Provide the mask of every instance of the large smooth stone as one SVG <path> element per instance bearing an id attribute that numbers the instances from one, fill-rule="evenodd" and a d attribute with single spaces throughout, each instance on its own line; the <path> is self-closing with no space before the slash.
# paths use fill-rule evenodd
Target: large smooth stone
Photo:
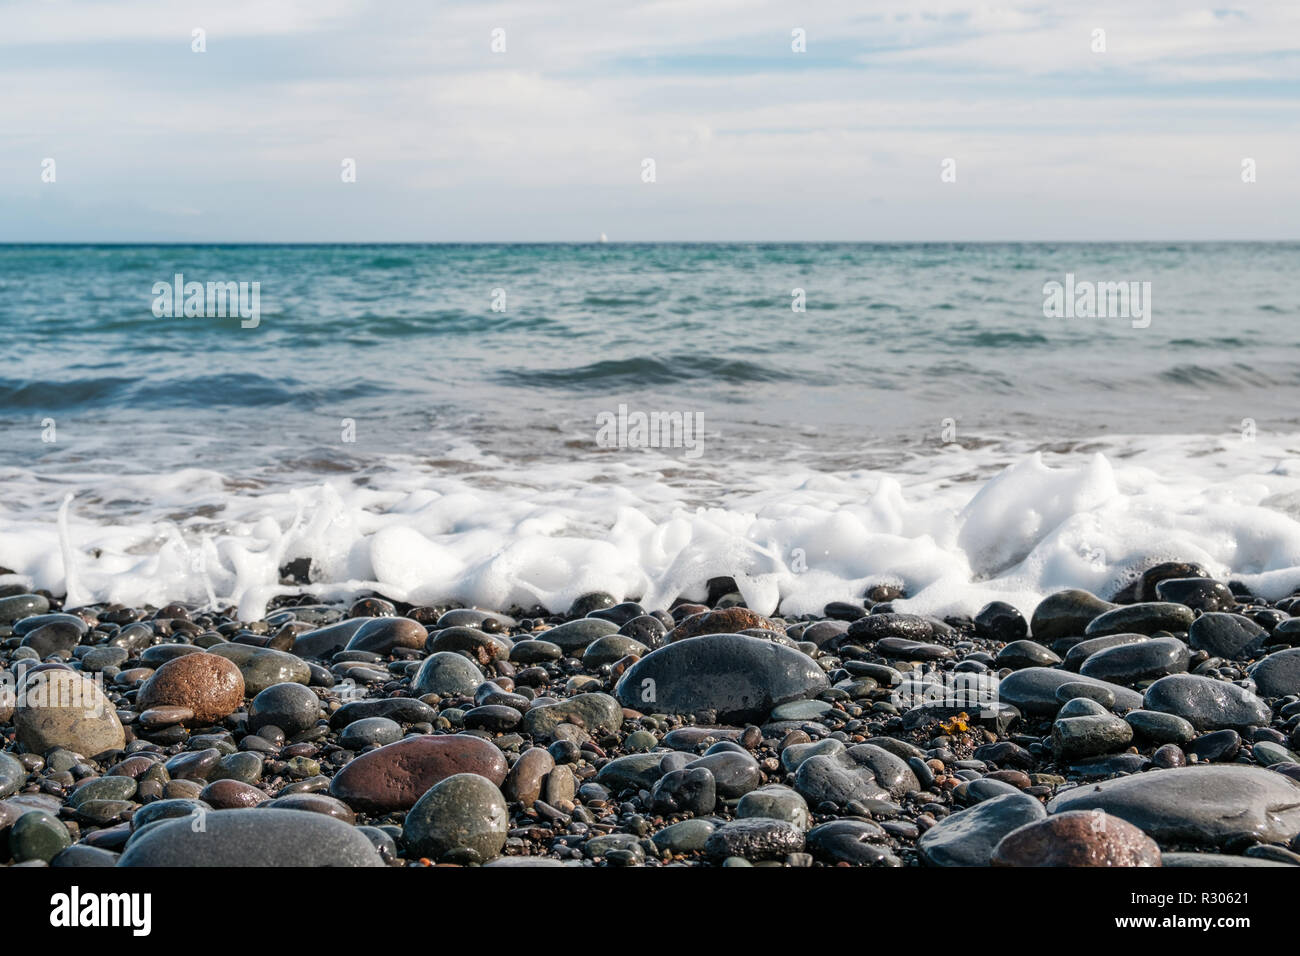
<path id="1" fill-rule="evenodd" d="M 1016 829 L 1002 839 L 994 850 L 992 861 L 994 866 L 1069 867 L 1154 867 L 1162 865 L 1159 846 L 1138 828 L 1122 819 L 1095 810 L 1060 813 Z"/>
<path id="2" fill-rule="evenodd" d="M 1186 632 L 1196 618 L 1192 610 L 1182 605 L 1165 602 L 1145 602 L 1122 606 L 1106 612 L 1091 621 L 1085 630 L 1085 635 L 1090 637 L 1124 633 L 1138 633 L 1150 635 L 1157 631 Z"/>
<path id="3" fill-rule="evenodd" d="M 1057 796 L 1048 806 L 1050 812 L 1099 809 L 1130 822 L 1161 843 L 1230 847 L 1246 842 L 1285 842 L 1300 831 L 1300 784 L 1285 776 L 1262 768 L 1237 765 L 1214 765 L 1155 770 L 1085 785 Z"/>
<path id="4" fill-rule="evenodd" d="M 1081 636 L 1090 622 L 1095 618 L 1118 606 L 1101 599 L 1084 590 L 1070 589 L 1053 593 L 1042 600 L 1037 606 L 1031 618 L 1030 633 L 1035 641 L 1044 644 L 1063 638 Z"/>
<path id="5" fill-rule="evenodd" d="M 507 839 L 509 816 L 505 802 L 497 786 L 481 776 L 468 772 L 448 777 L 430 788 L 411 809 L 404 822 L 403 834 L 409 856 L 437 861 L 449 854 L 459 855 L 472 862 L 485 862 L 498 856 Z"/>
<path id="6" fill-rule="evenodd" d="M 1247 673 L 1255 681 L 1259 694 L 1265 697 L 1279 697 L 1300 693 L 1300 648 L 1292 648 L 1270 654 L 1252 666 Z"/>
<path id="7" fill-rule="evenodd" d="M 387 655 L 397 648 L 422 649 L 428 638 L 428 632 L 424 626 L 409 618 L 391 617 L 377 617 L 368 619 L 356 630 L 345 649 Z"/>
<path id="8" fill-rule="evenodd" d="M 189 816 L 158 822 L 137 835 L 128 846 L 117 864 L 124 867 L 376 867 L 385 865 L 374 845 L 361 831 L 328 815 L 301 810 L 274 808 L 224 810 L 203 815 L 201 829 Z"/>
<path id="9" fill-rule="evenodd" d="M 358 756 L 343 767 L 334 777 L 329 788 L 330 794 L 356 809 L 379 813 L 409 809 L 432 786 L 445 778 L 462 773 L 477 773 L 498 786 L 504 781 L 508 767 L 500 749 L 481 737 L 464 734 L 410 737 Z"/>
<path id="10" fill-rule="evenodd" d="M 590 734 L 617 732 L 622 725 L 623 713 L 618 701 L 605 693 L 584 693 L 550 704 L 535 705 L 524 714 L 523 729 L 536 738 L 548 739 L 560 723 L 571 723 L 583 728 Z"/>
<path id="11" fill-rule="evenodd" d="M 125 747 L 125 734 L 114 706 L 95 682 L 67 669 L 52 669 L 29 675 L 12 718 L 18 740 L 28 751 L 41 754 L 55 748 L 63 748 L 89 757 Z"/>
<path id="12" fill-rule="evenodd" d="M 1199 730 L 1246 729 L 1257 726 L 1267 726 L 1271 719 L 1271 712 L 1267 704 L 1253 693 L 1236 685 L 1204 676 L 1189 674 L 1177 674 L 1159 679 L 1146 690 L 1145 709 L 1175 714 L 1187 720 Z"/>
<path id="13" fill-rule="evenodd" d="M 243 701 L 246 686 L 241 671 L 235 662 L 215 654 L 195 653 L 172 659 L 163 664 L 140 688 L 136 702 L 141 710 L 164 706 L 182 707 L 194 712 L 190 723 L 213 724 L 237 710 Z"/>
<path id="14" fill-rule="evenodd" d="M 344 649 L 355 634 L 362 626 L 376 619 L 367 617 L 355 617 L 299 634 L 295 639 L 291 649 L 292 653 L 300 657 L 309 658 L 325 659 Z"/>
<path id="15" fill-rule="evenodd" d="M 1056 689 L 1065 683 L 1089 683 L 1109 690 L 1114 696 L 1116 709 L 1123 710 L 1134 709 L 1142 706 L 1142 695 L 1132 690 L 1109 682 L 1059 669 L 1031 667 L 1016 671 L 1004 678 L 998 685 L 999 701 L 1013 705 L 1024 714 L 1035 716 L 1054 716 L 1061 706 L 1056 697 Z"/>
<path id="16" fill-rule="evenodd" d="M 422 662 L 411 682 L 411 692 L 416 695 L 436 694 L 442 697 L 453 696 L 472 696 L 484 679 L 483 673 L 475 663 L 460 653 L 448 651 L 433 653 Z"/>
<path id="17" fill-rule="evenodd" d="M 780 703 L 811 698 L 830 686 L 825 674 L 811 658 L 796 649 L 767 640 L 735 634 L 712 634 L 669 644 L 647 655 L 626 671 L 614 691 L 622 705 L 648 712 L 683 714 L 712 713 L 720 723 L 746 724 L 760 722 Z"/>
<path id="18" fill-rule="evenodd" d="M 308 663 L 293 654 L 272 649 L 234 643 L 218 644 L 210 649 L 210 653 L 229 659 L 238 667 L 244 680 L 246 694 L 252 697 L 276 683 L 292 682 L 306 685 L 310 683 L 311 673 Z"/>
<path id="19" fill-rule="evenodd" d="M 1042 805 L 1037 799 L 1025 794 L 1015 793 L 994 797 L 952 814 L 928 830 L 917 840 L 917 848 L 923 861 L 933 866 L 989 866 L 997 844 L 1007 835 L 1020 827 L 1043 819 L 1047 815 Z"/>
<path id="20" fill-rule="evenodd" d="M 1238 659 L 1250 655 L 1267 643 L 1269 635 L 1267 630 L 1246 617 L 1226 612 L 1213 612 L 1203 614 L 1192 623 L 1188 632 L 1188 643 L 1193 650 L 1204 650 L 1211 656 Z"/>
<path id="21" fill-rule="evenodd" d="M 1097 652 L 1086 659 L 1079 670 L 1081 675 L 1124 685 L 1155 679 L 1172 674 L 1186 672 L 1190 655 L 1188 645 L 1176 638 L 1168 637 L 1111 647 Z"/>

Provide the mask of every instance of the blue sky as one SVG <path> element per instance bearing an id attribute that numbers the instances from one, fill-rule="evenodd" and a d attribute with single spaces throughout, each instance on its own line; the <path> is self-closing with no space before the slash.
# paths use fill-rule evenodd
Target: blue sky
<path id="1" fill-rule="evenodd" d="M 1300 4 L 1255 1 L 1223 8 L 1197 3 L 1049 2 L 1004 5 L 924 0 L 777 2 L 727 0 L 438 2 L 339 0 L 120 0 L 7 0 L 0 10 L 0 241 L 582 241 L 607 233 L 612 240 L 1300 239 Z M 357 182 L 341 182 L 343 159 L 356 160 Z M 941 163 L 955 159 L 956 182 L 941 182 Z M 206 53 L 190 50 L 195 28 L 206 31 Z M 656 183 L 641 182 L 645 158 L 655 159 Z M 1242 161 L 1255 161 L 1257 182 L 1242 183 Z M 806 53 L 790 49 L 795 28 L 806 31 Z M 505 30 L 505 53 L 491 51 L 492 30 Z M 55 182 L 41 182 L 45 159 L 55 161 Z M 1105 53 L 1091 49 L 1098 29 L 1105 31 Z"/>

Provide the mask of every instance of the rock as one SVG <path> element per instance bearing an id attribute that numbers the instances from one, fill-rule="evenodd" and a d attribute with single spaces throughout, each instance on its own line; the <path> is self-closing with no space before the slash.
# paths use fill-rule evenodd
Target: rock
<path id="1" fill-rule="evenodd" d="M 199 794 L 197 798 L 218 810 L 249 808 L 258 806 L 269 799 L 266 793 L 250 783 L 234 779 L 220 779 L 206 785 Z"/>
<path id="2" fill-rule="evenodd" d="M 1101 600 L 1087 591 L 1072 589 L 1053 593 L 1038 604 L 1032 616 L 1030 631 L 1035 640 L 1041 643 L 1048 643 L 1060 639 L 1082 635 L 1090 622 L 1101 614 L 1114 609 L 1117 605 Z"/>
<path id="3" fill-rule="evenodd" d="M 1022 826 L 1003 837 L 994 850 L 991 861 L 994 866 L 1153 867 L 1162 865 L 1159 846 L 1138 828 L 1122 819 L 1097 810 L 1058 813 L 1045 819 Z"/>
<path id="4" fill-rule="evenodd" d="M 1053 724 L 1052 745 L 1059 762 L 1114 752 L 1128 746 L 1133 736 L 1133 729 L 1126 721 L 1110 714 L 1059 719 Z"/>
<path id="5" fill-rule="evenodd" d="M 811 829 L 807 835 L 807 847 L 818 860 L 832 864 L 843 862 L 852 865 L 887 866 L 898 866 L 902 863 L 888 851 L 887 847 L 878 845 L 886 841 L 887 835 L 877 824 L 865 820 L 851 819 L 840 819 L 821 824 Z"/>
<path id="6" fill-rule="evenodd" d="M 251 732 L 256 733 L 263 727 L 270 725 L 280 728 L 286 736 L 292 737 L 314 725 L 321 713 L 320 698 L 309 688 L 298 683 L 286 682 L 270 686 L 255 696 L 249 709 L 248 726 Z M 395 619 L 376 618 L 372 620 L 391 620 Z"/>
<path id="7" fill-rule="evenodd" d="M 345 650 L 366 651 L 386 656 L 399 648 L 422 649 L 430 636 L 424 626 L 409 618 L 393 617 L 374 617 L 365 620 L 346 645 Z"/>
<path id="8" fill-rule="evenodd" d="M 1167 868 L 1208 867 L 1267 867 L 1288 866 L 1292 864 L 1244 856 L 1210 853 L 1182 852 L 1180 853 L 1165 853 L 1162 857 L 1162 867 Z"/>
<path id="9" fill-rule="evenodd" d="M 341 729 L 356 721 L 376 717 L 383 717 L 401 724 L 433 723 L 438 713 L 427 704 L 414 698 L 396 697 L 352 701 L 343 705 L 329 717 L 331 729 Z"/>
<path id="10" fill-rule="evenodd" d="M 1164 579 L 1156 584 L 1155 590 L 1156 600 L 1164 602 L 1178 603 L 1198 611 L 1207 612 L 1215 612 L 1235 606 L 1237 602 L 1230 589 L 1225 585 L 1210 578 L 1202 577 Z"/>
<path id="11" fill-rule="evenodd" d="M 788 787 L 777 784 L 771 784 L 746 793 L 736 806 L 736 818 L 757 817 L 784 820 L 806 831 L 811 825 L 811 815 L 807 804 L 802 796 Z"/>
<path id="12" fill-rule="evenodd" d="M 651 651 L 649 647 L 632 638 L 617 634 L 613 634 L 599 638 L 587 646 L 582 658 L 583 666 L 593 671 L 604 665 L 612 664 L 626 656 L 643 657 Z"/>
<path id="13" fill-rule="evenodd" d="M 1252 766 L 1218 765 L 1155 770 L 1083 786 L 1058 795 L 1049 805 L 1050 813 L 1099 809 L 1130 822 L 1160 843 L 1187 844 L 1229 848 L 1247 842 L 1286 842 L 1300 830 L 1300 785 L 1283 775 Z"/>
<path id="14" fill-rule="evenodd" d="M 1124 633 L 1137 633 L 1151 635 L 1157 631 L 1186 632 L 1196 618 L 1192 610 L 1182 605 L 1165 602 L 1145 602 L 1119 607 L 1108 611 L 1091 621 L 1085 630 L 1085 635 L 1090 637 Z"/>
<path id="15" fill-rule="evenodd" d="M 678 641 L 651 652 L 627 670 L 614 691 L 623 706 L 662 713 L 681 714 L 712 713 L 719 722 L 742 724 L 762 721 L 774 707 L 789 701 L 811 698 L 830 686 L 824 673 L 810 657 L 793 648 L 756 638 L 732 634 L 714 634 Z"/>
<path id="16" fill-rule="evenodd" d="M 1226 762 L 1235 759 L 1241 747 L 1241 737 L 1235 730 L 1227 729 L 1206 734 L 1197 738 L 1186 746 L 1187 754 L 1196 756 L 1201 762 Z"/>
<path id="17" fill-rule="evenodd" d="M 1077 672 L 1088 658 L 1105 649 L 1118 646 L 1144 642 L 1151 639 L 1148 635 L 1123 633 L 1082 640 L 1070 647 L 1066 654 L 1064 664 L 1065 669 Z"/>
<path id="18" fill-rule="evenodd" d="M 20 816 L 8 831 L 9 849 L 14 861 L 19 863 L 34 860 L 48 862 L 72 843 L 68 830 L 54 815 L 42 810 L 31 810 Z"/>
<path id="19" fill-rule="evenodd" d="M 1059 707 L 1055 694 L 1057 687 L 1067 683 L 1089 683 L 1106 689 L 1114 696 L 1116 709 L 1127 710 L 1142 707 L 1142 696 L 1134 691 L 1114 684 L 1056 669 L 1032 667 L 1016 671 L 1002 680 L 998 686 L 999 697 L 1002 702 L 1010 704 L 1025 714 L 1036 716 L 1054 716 Z"/>
<path id="20" fill-rule="evenodd" d="M 661 754 L 651 753 L 649 754 L 633 754 L 613 759 L 602 766 L 595 777 L 596 782 L 608 788 L 611 792 L 616 793 L 631 789 L 650 789 L 663 773 L 661 763 L 663 758 Z"/>
<path id="21" fill-rule="evenodd" d="M 905 760 L 875 745 L 862 744 L 842 750 L 829 750 L 819 755 L 808 754 L 799 760 L 793 788 L 813 807 L 827 803 L 846 807 L 850 802 L 895 798 L 921 789 L 919 781 Z"/>
<path id="22" fill-rule="evenodd" d="M 339 745 L 349 750 L 360 750 L 370 746 L 382 746 L 399 741 L 403 735 L 401 725 L 386 717 L 370 717 L 348 723 L 339 737 Z"/>
<path id="23" fill-rule="evenodd" d="M 623 719 L 622 708 L 617 700 L 605 693 L 583 693 L 555 703 L 534 706 L 524 715 L 523 726 L 525 732 L 538 739 L 549 739 L 561 723 L 575 724 L 591 734 L 616 732 L 620 729 Z"/>
<path id="24" fill-rule="evenodd" d="M 449 651 L 442 651 L 430 655 L 423 661 L 411 683 L 411 693 L 417 695 L 436 694 L 443 697 L 456 696 L 472 696 L 484 679 L 483 674 L 477 665 L 462 654 Z"/>
<path id="25" fill-rule="evenodd" d="M 11 624 L 23 618 L 46 613 L 49 609 L 49 604 L 46 598 L 38 594 L 19 594 L 0 598 L 0 624 Z"/>
<path id="26" fill-rule="evenodd" d="M 1188 643 L 1193 650 L 1205 650 L 1209 655 L 1233 659 L 1249 656 L 1260 649 L 1268 641 L 1268 631 L 1248 618 L 1235 614 L 1223 612 L 1210 612 L 1202 615 L 1191 623 L 1188 633 Z"/>
<path id="27" fill-rule="evenodd" d="M 717 828 L 717 822 L 698 818 L 684 820 L 661 829 L 652 836 L 652 841 L 659 850 L 673 854 L 683 854 L 704 851 L 708 839 Z"/>
<path id="28" fill-rule="evenodd" d="M 529 640 L 517 640 L 512 648 L 510 662 L 527 665 L 540 664 L 561 659 L 564 655 L 564 650 L 557 645 L 545 640 L 533 639 Z"/>
<path id="29" fill-rule="evenodd" d="M 1133 728 L 1135 733 L 1146 740 L 1160 744 L 1172 743 L 1185 744 L 1194 739 L 1196 735 L 1195 728 L 1186 720 L 1173 714 L 1144 710 L 1135 710 L 1127 713 L 1124 718 Z"/>
<path id="30" fill-rule="evenodd" d="M 499 856 L 507 837 L 509 816 L 505 802 L 496 784 L 474 773 L 461 773 L 445 778 L 430 788 L 411 809 L 404 822 L 403 835 L 409 856 L 439 861 L 450 856 L 460 862 L 485 862 Z"/>
<path id="31" fill-rule="evenodd" d="M 785 820 L 751 817 L 729 822 L 715 830 L 706 843 L 705 852 L 711 858 L 718 861 L 731 857 L 738 857 L 751 861 L 783 859 L 790 853 L 802 852 L 806 843 L 804 830 Z"/>
<path id="32" fill-rule="evenodd" d="M 1157 600 L 1157 591 L 1159 583 L 1165 580 L 1191 577 L 1200 578 L 1208 577 L 1208 572 L 1200 565 L 1188 562 L 1164 562 L 1147 569 L 1116 596 L 1115 600 L 1121 603 L 1148 602 Z"/>
<path id="33" fill-rule="evenodd" d="M 1025 640 L 1018 640 L 1008 643 L 996 656 L 996 666 L 1010 668 L 1014 670 L 1034 666 L 1051 666 L 1061 663 L 1061 658 L 1049 649 L 1033 641 Z"/>
<path id="34" fill-rule="evenodd" d="M 502 789 L 503 795 L 508 801 L 521 803 L 525 808 L 531 807 L 541 796 L 542 788 L 547 776 L 556 766 L 552 755 L 545 749 L 533 747 L 523 752 L 507 774 Z"/>
<path id="35" fill-rule="evenodd" d="M 895 613 L 874 613 L 851 623 L 846 633 L 847 640 L 852 643 L 873 643 L 886 638 L 896 638 L 920 644 L 932 640 L 935 635 L 932 623 L 928 619 L 918 615 Z"/>
<path id="36" fill-rule="evenodd" d="M 1266 697 L 1279 697 L 1300 694 L 1300 648 L 1289 648 L 1266 656 L 1249 668 L 1248 674 L 1255 681 L 1259 695 Z"/>
<path id="37" fill-rule="evenodd" d="M 687 764 L 685 770 L 707 769 L 715 779 L 717 794 L 725 799 L 739 798 L 758 787 L 762 780 L 762 771 L 756 759 L 747 752 L 720 749 L 709 753 Z"/>
<path id="38" fill-rule="evenodd" d="M 1044 819 L 1047 813 L 1037 799 L 1020 792 L 994 797 L 952 814 L 927 830 L 917 841 L 917 849 L 924 863 L 936 866 L 987 866 L 991 864 L 993 852 L 1002 839 L 1018 828 Z"/>
<path id="39" fill-rule="evenodd" d="M 1080 669 L 1082 675 L 1124 685 L 1128 685 L 1186 671 L 1189 663 L 1189 646 L 1177 638 L 1168 637 L 1121 645 L 1099 651 L 1086 659 Z"/>
<path id="40" fill-rule="evenodd" d="M 504 781 L 507 770 L 506 762 L 500 750 L 488 741 L 472 735 L 456 734 L 411 737 L 357 756 L 337 773 L 330 784 L 329 793 L 357 810 L 380 813 L 408 809 L 433 785 L 451 776 L 467 773 L 479 774 L 496 786 Z"/>
<path id="41" fill-rule="evenodd" d="M 371 841 L 355 828 L 328 815 L 302 810 L 260 807 L 255 809 L 231 809 L 205 815 L 203 829 L 196 829 L 188 817 L 162 821 L 139 833 L 128 845 L 118 864 L 123 867 L 375 867 L 385 865 Z"/>
<path id="42" fill-rule="evenodd" d="M 929 661 L 953 659 L 957 655 L 951 648 L 931 643 L 923 643 L 895 637 L 883 637 L 875 642 L 874 651 L 889 660 Z"/>
<path id="43" fill-rule="evenodd" d="M 215 654 L 193 653 L 167 661 L 143 684 L 137 694 L 136 703 L 141 709 L 174 706 L 187 708 L 194 713 L 191 723 L 206 725 L 215 723 L 237 710 L 244 700 L 245 684 L 241 671 L 233 661 Z"/>
<path id="44" fill-rule="evenodd" d="M 654 785 L 651 802 L 654 813 L 667 815 L 689 813 L 698 817 L 713 812 L 717 798 L 717 788 L 714 775 L 704 767 L 671 771 L 661 776 Z"/>
<path id="45" fill-rule="evenodd" d="M 376 619 L 369 617 L 355 617 L 299 634 L 295 637 L 291 650 L 294 655 L 305 658 L 327 659 L 336 653 L 345 649 L 352 638 L 361 627 Z"/>
<path id="46" fill-rule="evenodd" d="M 448 652 L 461 654 L 485 667 L 496 661 L 508 660 L 514 643 L 500 634 L 491 634 L 474 628 L 458 626 L 430 632 L 425 646 L 427 651 L 434 654 Z"/>
<path id="47" fill-rule="evenodd" d="M 1198 675 L 1178 674 L 1159 679 L 1147 689 L 1144 699 L 1145 709 L 1175 714 L 1187 720 L 1198 730 L 1215 730 L 1225 728 L 1245 729 L 1257 726 L 1267 726 L 1271 719 L 1271 712 L 1267 705 L 1253 693 L 1233 684 Z"/>
<path id="48" fill-rule="evenodd" d="M 322 793 L 299 792 L 283 795 L 265 803 L 267 809 L 278 808 L 307 811 L 327 815 L 350 825 L 355 824 L 355 815 L 351 809 L 341 801 Z"/>
<path id="49" fill-rule="evenodd" d="M 610 621 L 593 618 L 583 618 L 565 623 L 534 636 L 540 637 L 546 641 L 558 646 L 567 654 L 583 651 L 590 644 L 601 637 L 617 633 L 619 626 Z"/>
<path id="50" fill-rule="evenodd" d="M 62 620 L 47 623 L 24 635 L 19 646 L 32 648 L 42 660 L 56 653 L 66 656 L 71 655 L 73 649 L 79 645 L 84 631 L 84 622 L 81 627 Z"/>
<path id="51" fill-rule="evenodd" d="M 91 757 L 125 747 L 125 734 L 115 709 L 96 683 L 70 670 L 53 669 L 27 675 L 24 691 L 12 717 L 18 741 L 30 752 L 41 754 L 58 747 Z"/>
<path id="52" fill-rule="evenodd" d="M 1097 703 L 1104 709 L 1109 711 L 1114 708 L 1116 703 L 1114 693 L 1105 686 L 1080 682 L 1071 681 L 1058 685 L 1055 692 L 1056 700 L 1063 705 L 1075 699 L 1085 699 Z"/>
<path id="53" fill-rule="evenodd" d="M 974 622 L 977 634 L 985 639 L 1009 643 L 1014 643 L 1026 637 L 1028 630 L 1028 625 L 1020 611 L 1013 606 L 1004 602 L 996 601 L 986 605 L 975 615 Z"/>
<path id="54" fill-rule="evenodd" d="M 306 685 L 310 683 L 311 672 L 306 662 L 292 654 L 274 649 L 233 643 L 217 644 L 208 652 L 229 659 L 238 667 L 244 680 L 244 693 L 252 697 L 276 683 L 292 682 Z"/>
<path id="55" fill-rule="evenodd" d="M 83 844 L 75 844 L 64 849 L 48 862 L 51 868 L 61 868 L 115 867 L 119 858 L 118 854 L 107 850 Z"/>
<path id="56" fill-rule="evenodd" d="M 19 760 L 7 753 L 0 751 L 0 799 L 8 797 L 19 790 L 25 783 L 27 776 L 27 771 Z"/>
<path id="57" fill-rule="evenodd" d="M 717 634 L 733 634 L 748 629 L 760 629 L 782 634 L 784 630 L 768 619 L 748 609 L 740 607 L 731 607 L 722 609 L 704 612 L 689 616 L 670 631 L 666 639 L 670 643 L 704 635 Z"/>

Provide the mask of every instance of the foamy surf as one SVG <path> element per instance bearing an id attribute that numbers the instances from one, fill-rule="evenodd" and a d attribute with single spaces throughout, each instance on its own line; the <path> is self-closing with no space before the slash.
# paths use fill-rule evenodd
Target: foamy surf
<path id="1" fill-rule="evenodd" d="M 597 590 L 663 608 L 677 598 L 702 599 L 710 577 L 734 576 L 748 605 L 763 614 L 817 614 L 829 601 L 854 599 L 875 583 L 900 583 L 909 595 L 897 608 L 928 614 L 971 614 L 991 600 L 1007 601 L 1028 616 L 1044 595 L 1066 587 L 1110 595 L 1157 560 L 1198 562 L 1218 579 L 1239 579 L 1261 596 L 1276 600 L 1300 584 L 1300 437 L 1132 437 L 1076 444 L 1068 452 L 985 442 L 917 457 L 893 470 L 812 469 L 792 460 L 772 465 L 687 463 L 655 453 L 512 463 L 463 445 L 435 468 L 412 457 L 394 457 L 364 479 L 335 475 L 290 484 L 236 480 L 211 470 L 189 469 L 157 475 L 64 474 L 55 479 L 9 468 L 7 504 L 0 516 L 0 560 L 19 582 L 85 603 L 235 605 L 244 619 L 260 616 L 275 596 L 309 592 L 325 600 L 344 600 L 368 590 L 417 605 L 453 602 L 489 608 L 540 606 L 562 612 L 577 596 Z M 302 557 L 311 560 L 310 585 L 284 584 L 280 568 Z"/>

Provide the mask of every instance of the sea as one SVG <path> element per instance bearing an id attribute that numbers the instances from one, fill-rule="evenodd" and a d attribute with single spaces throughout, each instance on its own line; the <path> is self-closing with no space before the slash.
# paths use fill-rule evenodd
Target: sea
<path id="1" fill-rule="evenodd" d="M 764 613 L 807 614 L 886 582 L 906 589 L 899 610 L 966 615 L 997 599 L 1029 612 L 1047 592 L 1072 586 L 1108 596 L 1158 560 L 1187 560 L 1274 599 L 1300 586 L 1300 291 L 1298 243 L 592 244 L 267 245 L 0 245 L 0 321 L 7 339 L 0 383 L 0 581 L 67 594 L 69 603 L 232 605 L 254 618 L 279 596 L 307 593 L 332 602 L 371 592 L 412 603 L 564 609 L 579 595 L 599 590 L 657 607 L 704 596 L 710 578 L 732 576 L 746 604 Z M 292 561 L 310 569 L 310 583 L 293 582 L 282 572 Z"/>

